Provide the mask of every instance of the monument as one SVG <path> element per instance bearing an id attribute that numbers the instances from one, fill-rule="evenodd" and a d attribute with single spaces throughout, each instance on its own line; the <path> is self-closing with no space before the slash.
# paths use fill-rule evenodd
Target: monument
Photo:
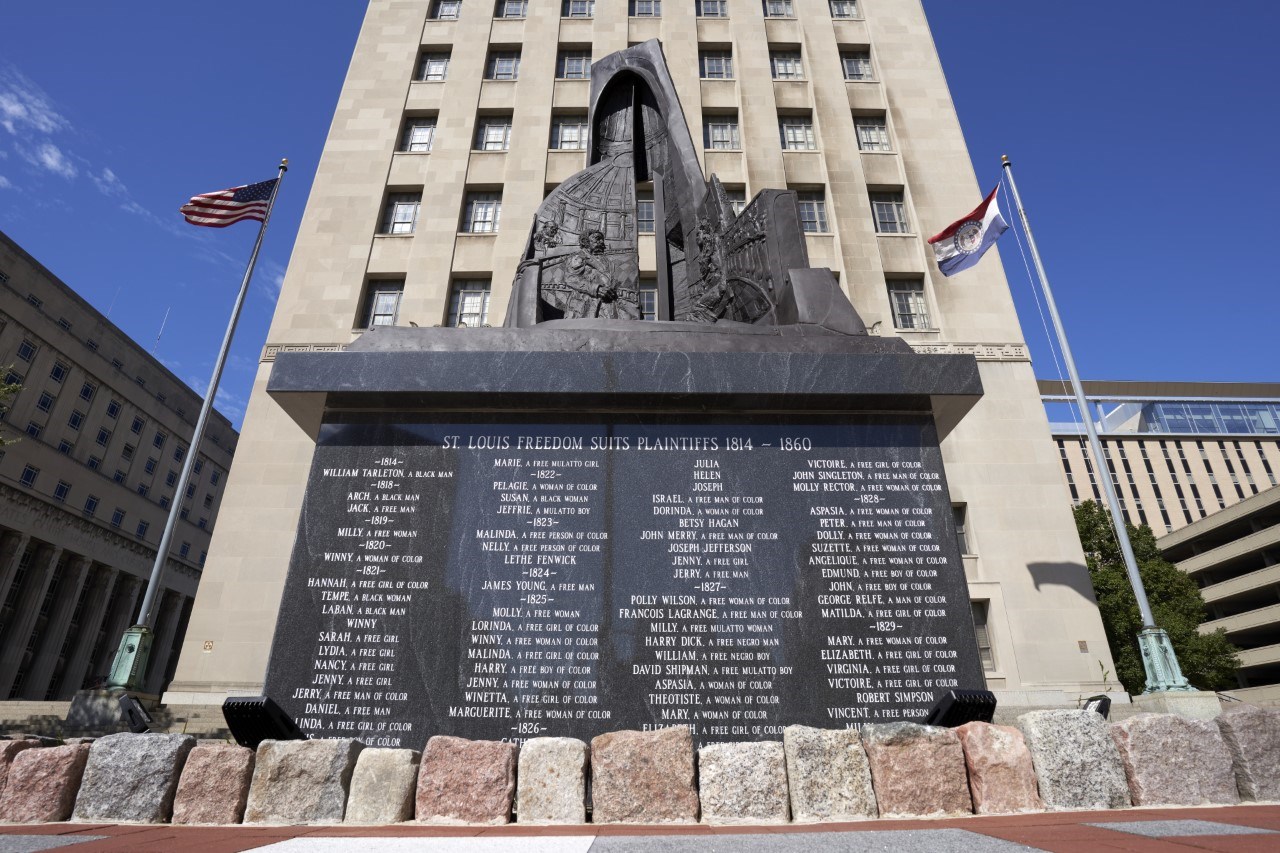
<path id="1" fill-rule="evenodd" d="M 793 192 L 764 189 L 736 216 L 715 176 L 705 181 L 657 41 L 605 57 L 592 66 L 589 165 L 551 192 L 537 211 L 504 328 L 383 329 L 368 333 L 345 352 L 283 353 L 275 364 L 268 391 L 317 444 L 267 674 L 266 691 L 311 737 L 358 737 L 371 746 L 420 746 L 432 734 L 519 741 L 538 736 L 589 737 L 612 730 L 688 725 L 698 742 L 779 739 L 786 724 L 836 727 L 920 718 L 946 690 L 984 685 L 938 442 L 982 395 L 972 355 L 916 355 L 902 339 L 870 336 L 830 270 L 810 268 Z M 659 276 L 649 321 L 638 276 L 636 184 L 652 183 Z"/>

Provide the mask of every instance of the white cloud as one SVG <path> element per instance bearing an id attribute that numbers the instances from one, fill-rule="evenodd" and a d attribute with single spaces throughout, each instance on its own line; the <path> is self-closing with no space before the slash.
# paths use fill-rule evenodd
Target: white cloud
<path id="1" fill-rule="evenodd" d="M 0 67 L 0 126 L 15 136 L 28 131 L 47 135 L 68 127 L 69 123 L 53 107 L 48 97 L 40 88 L 11 66 Z"/>
<path id="2" fill-rule="evenodd" d="M 49 142 L 43 142 L 32 150 L 20 150 L 24 158 L 33 165 L 54 173 L 68 179 L 76 177 L 77 169 L 67 158 L 57 146 Z"/>
<path id="3" fill-rule="evenodd" d="M 0 189 L 5 189 L 12 188 L 12 184 L 7 178 L 0 174 Z"/>
<path id="4" fill-rule="evenodd" d="M 128 198 L 129 194 L 128 190 L 123 183 L 110 168 L 104 167 L 100 175 L 90 175 L 97 188 L 105 195 Z"/>

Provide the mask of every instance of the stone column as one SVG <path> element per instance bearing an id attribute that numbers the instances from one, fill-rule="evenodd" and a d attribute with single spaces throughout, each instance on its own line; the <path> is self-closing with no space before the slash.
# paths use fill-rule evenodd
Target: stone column
<path id="1" fill-rule="evenodd" d="M 59 582 L 46 623 L 41 633 L 32 662 L 24 682 L 23 691 L 29 698 L 39 700 L 45 698 L 65 640 L 68 629 L 92 562 L 88 557 L 71 556 Z"/>
<path id="2" fill-rule="evenodd" d="M 163 687 L 163 681 L 177 628 L 181 618 L 181 612 L 184 598 L 181 594 L 171 590 L 164 590 L 159 619 L 155 628 L 145 681 L 145 692 L 158 695 Z"/>
<path id="3" fill-rule="evenodd" d="M 16 532 L 6 538 L 0 546 L 0 602 L 4 601 L 8 593 L 19 564 L 30 542 L 31 537 L 26 534 L 20 534 Z"/>
<path id="4" fill-rule="evenodd" d="M 61 699 L 71 698 L 82 686 L 99 631 L 106 616 L 106 606 L 121 574 L 111 567 L 99 565 L 90 569 L 89 589 L 73 643 L 68 652 L 55 697 Z"/>
<path id="5" fill-rule="evenodd" d="M 42 602 L 54 575 L 56 567 L 63 554 L 61 546 L 53 546 L 48 551 L 33 558 L 17 596 L 6 632 L 0 639 L 0 698 L 8 698 L 26 656 L 28 642 L 34 629 Z"/>
<path id="6" fill-rule="evenodd" d="M 90 676 L 107 676 L 124 632 L 134 621 L 140 593 L 143 587 L 143 581 L 135 576 L 122 572 L 117 582 L 120 592 L 114 606 L 104 622 L 105 627 L 102 641 L 91 662 Z"/>

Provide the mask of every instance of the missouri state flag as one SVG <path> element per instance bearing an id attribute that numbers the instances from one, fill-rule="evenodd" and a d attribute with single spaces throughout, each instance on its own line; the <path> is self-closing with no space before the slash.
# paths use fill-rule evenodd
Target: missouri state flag
<path id="1" fill-rule="evenodd" d="M 1009 227 L 1001 215 L 997 198 L 998 186 L 973 212 L 952 224 L 928 241 L 933 247 L 938 264 L 943 274 L 948 277 L 976 265 L 985 253 Z"/>

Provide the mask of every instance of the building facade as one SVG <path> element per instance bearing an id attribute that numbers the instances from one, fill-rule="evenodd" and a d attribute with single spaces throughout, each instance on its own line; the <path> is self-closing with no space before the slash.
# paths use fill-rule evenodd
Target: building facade
<path id="1" fill-rule="evenodd" d="M 1083 384 L 1105 453 L 1102 467 L 1092 456 L 1079 421 L 1069 420 L 1068 389 L 1060 382 L 1040 382 L 1046 404 L 1061 419 L 1053 424 L 1054 438 L 1073 503 L 1091 500 L 1103 503 L 1097 477 L 1101 469 L 1111 478 L 1127 522 L 1151 527 L 1164 556 L 1190 575 L 1199 585 L 1210 615 L 1202 631 L 1226 630 L 1228 639 L 1242 650 L 1238 697 L 1254 701 L 1280 699 L 1280 487 L 1280 383 L 1088 382 Z"/>
<path id="2" fill-rule="evenodd" d="M 201 405 L 197 394 L 4 234 L 0 233 L 0 366 L 8 383 L 22 386 L 4 411 L 0 434 L 9 444 L 0 449 L 0 699 L 67 700 L 79 689 L 98 683 L 108 672 L 123 631 L 134 622 L 152 566 Z M 157 601 L 155 642 L 145 679 L 144 692 L 159 693 L 171 678 L 202 571 L 238 437 L 228 420 L 214 413 L 197 460 Z"/>
<path id="3" fill-rule="evenodd" d="M 953 286 L 939 274 L 925 238 L 975 206 L 981 195 L 920 0 L 371 0 L 300 230 L 246 416 L 230 510 L 217 531 L 169 702 L 220 702 L 225 695 L 260 691 L 313 449 L 311 441 L 264 392 L 274 356 L 281 351 L 333 351 L 379 325 L 500 325 L 536 210 L 548 190 L 585 166 L 590 62 L 635 43 L 660 39 L 704 172 L 717 174 L 734 200 L 744 201 L 765 187 L 795 189 L 812 267 L 831 267 L 873 333 L 902 336 L 921 352 L 972 353 L 978 357 L 986 396 L 942 445 L 950 488 L 965 535 L 965 566 L 991 687 L 1013 702 L 1063 702 L 1100 689 L 1099 672 L 1111 662 L 1014 305 L 999 261 L 994 255 Z M 636 204 L 642 283 L 656 271 L 652 203 L 641 194 Z"/>

